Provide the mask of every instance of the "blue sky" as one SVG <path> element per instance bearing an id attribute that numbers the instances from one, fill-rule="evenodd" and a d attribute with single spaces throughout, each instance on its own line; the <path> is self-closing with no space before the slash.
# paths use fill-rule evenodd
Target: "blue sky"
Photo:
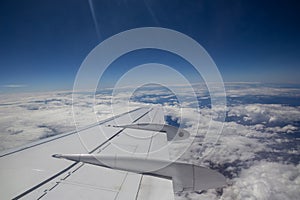
<path id="1" fill-rule="evenodd" d="M 100 0 L 91 0 L 94 14 L 88 0 L 75 1 L 61 0 L 28 0 L 24 1 L 16 0 L 1 0 L 0 5 L 0 65 L 1 69 L 0 80 L 0 91 L 41 91 L 71 89 L 76 73 L 87 54 L 98 44 L 105 39 L 117 33 L 133 28 L 149 26 L 157 26 L 177 30 L 191 37 L 200 43 L 208 52 L 216 63 L 225 81 L 288 83 L 300 83 L 300 25 L 300 2 L 291 0 L 255 1 L 215 0 L 182 1 L 176 0 L 169 1 L 163 0 L 114 0 L 110 1 Z M 110 81 L 109 74 L 121 74 L 121 63 L 137 63 L 146 62 L 148 59 L 131 61 L 125 59 L 117 63 L 112 72 L 107 74 Z M 176 66 L 192 77 L 193 71 L 184 65 Z M 157 62 L 164 62 L 164 55 L 157 54 Z"/>

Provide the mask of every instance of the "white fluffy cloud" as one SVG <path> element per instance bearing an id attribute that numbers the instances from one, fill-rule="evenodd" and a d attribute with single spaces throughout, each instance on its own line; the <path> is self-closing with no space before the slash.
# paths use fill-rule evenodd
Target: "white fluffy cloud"
<path id="1" fill-rule="evenodd" d="M 250 121 L 254 124 L 260 124 L 260 123 L 264 124 L 268 123 L 272 124 L 279 123 L 287 123 L 300 120 L 300 107 L 282 106 L 284 105 L 278 104 L 251 104 L 247 105 L 241 105 L 230 107 L 229 108 L 228 116 L 244 117 L 244 121 Z"/>
<path id="2" fill-rule="evenodd" d="M 279 104 L 248 104 L 244 105 L 232 106 L 228 108 L 228 117 L 235 119 L 239 122 L 243 124 L 253 125 L 253 128 L 257 130 L 275 133 L 293 133 L 299 130 L 293 123 L 300 121 L 300 106 L 291 107 L 293 106 L 287 106 Z"/>
<path id="3" fill-rule="evenodd" d="M 241 173 L 239 177 L 234 179 L 232 185 L 224 189 L 222 199 L 226 200 L 241 199 L 254 199 L 269 200 L 298 199 L 300 195 L 300 165 L 295 166 L 293 165 L 286 165 L 278 163 L 266 162 L 260 162 L 255 164 L 248 169 L 244 169 Z"/>

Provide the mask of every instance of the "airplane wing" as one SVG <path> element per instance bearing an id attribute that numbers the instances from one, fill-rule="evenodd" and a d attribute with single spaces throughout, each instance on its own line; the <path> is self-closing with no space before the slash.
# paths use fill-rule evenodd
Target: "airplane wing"
<path id="1" fill-rule="evenodd" d="M 222 177 L 213 171 L 205 168 L 201 168 L 183 163 L 174 163 L 168 167 L 152 172 L 142 169 L 156 164 L 160 166 L 170 159 L 167 144 L 167 131 L 157 131 L 157 125 L 164 124 L 164 115 L 162 110 L 158 108 L 140 108 L 100 122 L 77 131 L 59 135 L 33 143 L 23 147 L 2 153 L 0 157 L 0 191 L 1 199 L 94 199 L 117 200 L 145 200 L 162 199 L 169 200 L 174 199 L 174 191 L 181 188 L 190 183 L 193 190 L 196 188 L 198 178 L 194 179 L 196 171 L 208 183 L 207 175 L 215 178 L 215 182 L 222 181 Z M 130 124 L 140 124 L 138 128 L 127 126 Z M 141 125 L 150 124 L 147 129 L 140 128 Z M 183 171 L 182 175 L 178 176 L 178 170 Z M 65 158 L 68 160 L 56 159 L 58 158 Z M 154 131 L 151 124 L 154 124 Z M 184 132 L 180 129 L 179 133 Z M 185 137 L 186 133 L 181 135 Z"/>

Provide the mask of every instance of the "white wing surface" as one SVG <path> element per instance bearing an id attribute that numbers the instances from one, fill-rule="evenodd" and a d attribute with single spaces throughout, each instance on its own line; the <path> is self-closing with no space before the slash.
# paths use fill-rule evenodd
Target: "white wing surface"
<path id="1" fill-rule="evenodd" d="M 84 154 L 111 155 L 169 160 L 169 153 L 166 147 L 167 142 L 167 138 L 166 134 L 155 131 L 149 131 L 108 126 L 109 125 L 117 126 L 122 124 L 145 123 L 164 124 L 164 115 L 161 109 L 155 108 L 153 109 L 141 108 L 101 122 L 90 126 L 77 132 L 68 133 L 50 138 L 7 152 L 2 153 L 0 159 L 0 178 L 1 184 L 0 191 L 1 199 L 92 199 L 121 200 L 174 199 L 172 181 L 170 180 L 129 172 L 95 166 L 75 161 L 62 160 L 51 157 L 55 153 L 65 154 Z"/>

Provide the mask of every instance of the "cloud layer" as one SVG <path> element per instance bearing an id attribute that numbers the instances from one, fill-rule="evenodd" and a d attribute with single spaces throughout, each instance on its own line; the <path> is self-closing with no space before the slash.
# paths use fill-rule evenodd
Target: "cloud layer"
<path id="1" fill-rule="evenodd" d="M 71 92 L 62 92 L 23 94 L 2 94 L 0 99 L 0 149 L 2 150 L 14 147 L 54 135 L 74 130 L 78 127 L 86 126 L 93 122 L 143 106 L 157 104 L 164 105 L 165 113 L 168 117 L 168 121 L 172 121 L 189 131 L 193 136 L 187 141 L 182 141 L 171 144 L 170 157 L 175 158 L 186 150 L 180 159 L 189 162 L 206 166 L 219 171 L 226 176 L 229 185 L 222 189 L 204 191 L 192 193 L 183 192 L 177 194 L 177 199 L 264 199 L 298 199 L 300 195 L 300 170 L 299 159 L 300 147 L 299 143 L 300 113 L 300 107 L 299 103 L 300 92 L 299 88 L 271 86 L 252 84 L 226 84 L 228 96 L 227 117 L 224 123 L 219 120 L 220 110 L 217 106 L 211 109 L 209 94 L 206 88 L 201 85 L 194 85 L 198 97 L 195 103 L 190 91 L 183 86 L 178 86 L 182 99 L 178 100 L 177 95 L 166 89 L 149 87 L 142 90 L 137 90 L 135 94 L 131 94 L 125 89 L 112 97 L 111 91 L 101 91 L 96 94 L 82 93 L 76 94 L 76 101 L 73 101 Z M 214 132 L 218 126 L 224 126 L 222 133 L 217 143 L 211 142 L 204 142 L 207 137 L 215 137 L 207 134 L 208 127 Z M 75 114 L 75 123 L 73 118 Z"/>

